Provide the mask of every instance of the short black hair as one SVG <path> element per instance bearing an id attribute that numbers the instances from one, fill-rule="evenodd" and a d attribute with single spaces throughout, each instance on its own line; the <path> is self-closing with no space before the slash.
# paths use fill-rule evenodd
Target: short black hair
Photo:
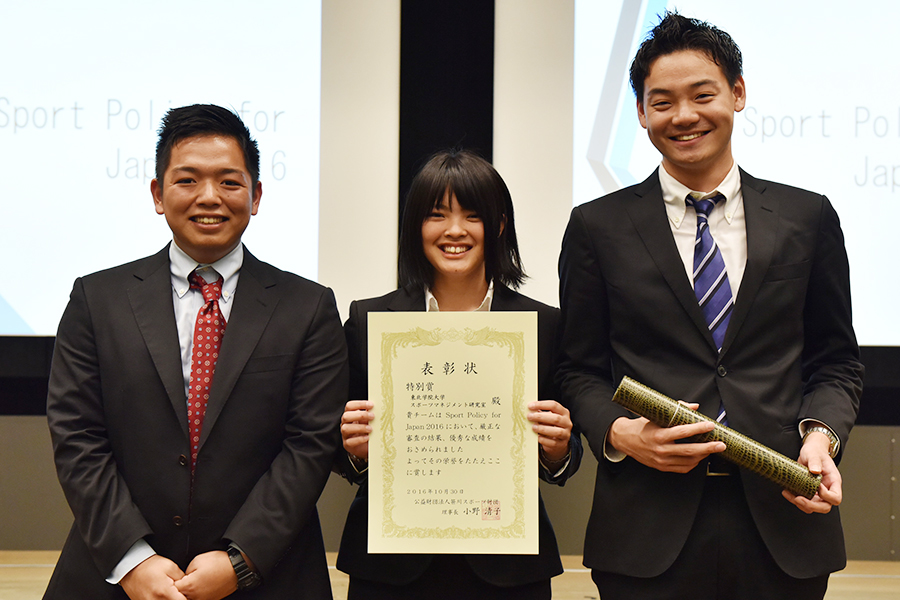
<path id="1" fill-rule="evenodd" d="M 422 238 L 422 226 L 428 216 L 443 200 L 447 193 L 454 195 L 462 208 L 476 212 L 484 225 L 485 275 L 487 281 L 496 281 L 516 289 L 526 277 L 522 266 L 517 241 L 512 200 L 509 190 L 499 174 L 490 163 L 471 151 L 454 149 L 438 152 L 429 159 L 413 179 L 406 201 L 401 223 L 398 265 L 401 286 L 434 286 L 434 268 L 425 256 Z"/>
<path id="2" fill-rule="evenodd" d="M 643 103 L 644 84 L 653 62 L 659 57 L 683 50 L 693 50 L 706 54 L 722 71 L 730 86 L 734 87 L 738 79 L 742 74 L 742 55 L 740 49 L 729 34 L 706 22 L 682 16 L 676 12 L 667 12 L 640 46 L 630 67 L 630 81 L 638 102 Z"/>
<path id="3" fill-rule="evenodd" d="M 188 106 L 170 109 L 163 118 L 158 133 L 159 137 L 156 149 L 156 177 L 161 186 L 171 157 L 171 151 L 175 144 L 185 139 L 197 136 L 212 135 L 226 136 L 235 139 L 242 151 L 246 167 L 251 176 L 253 188 L 259 180 L 259 152 L 257 142 L 252 138 L 249 130 L 236 113 L 220 106 L 195 104 Z"/>

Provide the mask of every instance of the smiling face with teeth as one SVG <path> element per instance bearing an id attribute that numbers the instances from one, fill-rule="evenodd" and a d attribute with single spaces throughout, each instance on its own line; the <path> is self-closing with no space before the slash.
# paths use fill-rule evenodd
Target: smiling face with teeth
<path id="1" fill-rule="evenodd" d="M 217 135 L 201 135 L 183 139 L 172 146 L 170 159 L 161 184 L 156 178 L 150 184 L 157 214 L 164 215 L 173 234 L 175 243 L 198 263 L 212 263 L 226 255 L 238 245 L 252 215 L 257 214 L 263 188 L 259 182 L 254 185 L 245 163 L 243 151 L 235 138 Z"/>
<path id="2" fill-rule="evenodd" d="M 422 241 L 425 256 L 434 269 L 434 289 L 446 286 L 473 286 L 477 289 L 486 288 L 485 271 L 484 225 L 477 213 L 460 206 L 455 194 L 446 193 L 440 203 L 435 206 L 422 225 Z"/>
<path id="3" fill-rule="evenodd" d="M 743 110 L 746 100 L 744 82 L 742 76 L 731 86 L 721 68 L 703 52 L 694 50 L 683 50 L 660 56 L 654 61 L 644 82 L 643 97 L 636 102 L 640 124 L 647 130 L 650 140 L 663 156 L 663 165 L 669 173 L 686 186 L 697 191 L 712 191 L 724 178 L 733 165 L 731 141 L 735 112 Z"/>

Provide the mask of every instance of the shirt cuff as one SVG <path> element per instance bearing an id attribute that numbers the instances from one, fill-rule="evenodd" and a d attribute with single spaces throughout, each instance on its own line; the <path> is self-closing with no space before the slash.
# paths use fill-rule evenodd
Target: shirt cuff
<path id="1" fill-rule="evenodd" d="M 363 474 L 367 472 L 368 468 L 368 461 L 364 459 L 361 459 L 352 454 L 347 453 L 351 466 L 353 467 L 357 474 Z"/>
<path id="2" fill-rule="evenodd" d="M 116 585 L 133 569 L 156 553 L 148 543 L 142 538 L 135 542 L 115 567 L 112 572 L 106 580 L 110 584 Z"/>
<path id="3" fill-rule="evenodd" d="M 615 463 L 625 460 L 626 454 L 614 448 L 609 442 L 609 433 L 611 428 L 611 424 L 609 429 L 607 430 L 603 445 L 603 452 L 604 458 L 609 461 Z"/>
<path id="4" fill-rule="evenodd" d="M 800 422 L 798 427 L 801 438 L 801 440 L 809 428 L 818 426 L 823 427 L 829 430 L 837 441 L 834 451 L 834 455 L 836 456 L 840 453 L 841 442 L 840 438 L 835 433 L 833 429 L 823 422 L 815 419 L 807 418 L 809 419 L 804 419 Z"/>
<path id="5" fill-rule="evenodd" d="M 565 472 L 571 460 L 571 451 L 562 459 L 561 466 L 553 471 L 551 471 L 545 461 L 543 451 L 539 449 L 539 463 L 541 467 L 549 476 L 552 481 L 557 479 Z M 561 463 L 556 462 L 552 465 L 554 466 Z"/>

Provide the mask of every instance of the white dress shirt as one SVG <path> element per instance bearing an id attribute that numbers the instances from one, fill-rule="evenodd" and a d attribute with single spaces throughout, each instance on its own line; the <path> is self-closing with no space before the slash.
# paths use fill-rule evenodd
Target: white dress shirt
<path id="1" fill-rule="evenodd" d="M 494 289 L 493 282 L 491 281 L 485 296 L 481 304 L 471 312 L 490 312 Z M 430 290 L 426 285 L 425 292 L 426 312 L 441 312 L 437 300 Z"/>
<path id="2" fill-rule="evenodd" d="M 743 201 L 738 167 L 735 162 L 724 180 L 712 190 L 691 190 L 675 179 L 660 164 L 659 177 L 667 214 L 678 251 L 684 263 L 688 279 L 693 286 L 693 264 L 697 225 L 696 210 L 687 207 L 685 200 L 690 193 L 697 199 L 707 199 L 721 192 L 726 201 L 716 203 L 708 218 L 709 230 L 723 257 L 733 298 L 736 299 L 747 261 L 747 243 Z"/>
<path id="3" fill-rule="evenodd" d="M 233 304 L 233 300 L 243 259 L 243 246 L 240 242 L 237 247 L 224 257 L 211 264 L 199 264 L 182 250 L 173 241 L 170 245 L 169 254 L 171 279 L 176 323 L 179 340 L 184 382 L 185 400 L 187 404 L 193 348 L 193 335 L 197 314 L 205 303 L 201 290 L 191 289 L 187 276 L 196 269 L 207 283 L 215 282 L 219 276 L 223 276 L 222 296 L 219 301 L 220 311 L 227 324 Z M 129 549 L 113 570 L 107 579 L 107 583 L 118 584 L 124 576 L 145 560 L 156 554 L 154 550 L 144 539 L 140 539 Z"/>
<path id="4" fill-rule="evenodd" d="M 170 245 L 169 256 L 174 308 L 179 339 L 186 399 L 189 387 L 193 345 L 193 334 L 198 313 L 205 303 L 202 292 L 195 289 L 191 291 L 188 276 L 195 270 L 208 283 L 214 283 L 220 275 L 223 279 L 222 295 L 219 301 L 220 311 L 227 324 L 233 305 L 233 301 L 243 260 L 243 246 L 240 242 L 237 247 L 224 257 L 211 264 L 199 264 L 182 250 L 174 242 Z"/>

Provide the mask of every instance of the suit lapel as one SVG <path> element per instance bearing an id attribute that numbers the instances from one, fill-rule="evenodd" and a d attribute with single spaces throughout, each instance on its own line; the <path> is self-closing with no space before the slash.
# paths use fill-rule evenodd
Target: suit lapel
<path id="1" fill-rule="evenodd" d="M 724 354 L 736 336 L 747 315 L 772 260 L 776 241 L 778 236 L 778 217 L 777 202 L 764 194 L 766 188 L 765 183 L 754 178 L 741 169 L 740 174 L 746 225 L 747 247 L 747 261 L 745 270 L 737 296 L 722 350 Z"/>
<path id="2" fill-rule="evenodd" d="M 202 448 L 246 364 L 264 331 L 278 302 L 276 283 L 260 262 L 245 247 L 243 261 L 235 294 L 234 305 L 227 323 L 203 424 L 200 443 Z"/>
<path id="3" fill-rule="evenodd" d="M 135 282 L 128 287 L 127 292 L 133 314 L 152 360 L 187 439 L 188 433 L 186 401 L 177 327 L 175 322 L 168 254 L 168 245 L 162 251 L 137 264 L 134 273 Z"/>
<path id="4" fill-rule="evenodd" d="M 675 296 L 682 305 L 690 319 L 703 334 L 712 348 L 716 347 L 704 318 L 673 237 L 664 206 L 658 172 L 654 172 L 650 177 L 635 188 L 635 198 L 626 200 L 625 208 L 646 249 Z"/>

